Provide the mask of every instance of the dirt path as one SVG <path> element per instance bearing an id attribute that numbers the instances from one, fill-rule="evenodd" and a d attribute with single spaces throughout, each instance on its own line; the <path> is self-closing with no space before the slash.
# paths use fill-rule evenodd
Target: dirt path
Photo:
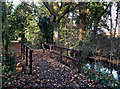
<path id="1" fill-rule="evenodd" d="M 73 87 L 71 88 L 80 87 L 88 87 L 89 85 L 86 81 L 83 75 L 78 75 L 74 72 L 68 67 L 50 58 L 49 59 L 49 54 L 43 54 L 42 49 L 33 49 L 33 71 L 32 75 L 30 75 L 22 73 L 16 73 L 10 72 L 10 73 L 5 75 L 3 81 L 4 81 L 3 84 L 4 87 L 10 87 L 8 88 L 19 87 L 25 88 L 36 87 L 54 87 L 58 88 Z M 10 48 L 10 51 L 15 57 L 17 63 L 19 61 L 21 57 L 20 56 L 20 44 L 18 43 L 13 43 Z"/>

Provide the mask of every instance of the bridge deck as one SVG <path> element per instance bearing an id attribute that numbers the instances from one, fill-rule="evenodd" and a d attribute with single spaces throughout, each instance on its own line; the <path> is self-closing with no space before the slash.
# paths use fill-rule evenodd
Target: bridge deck
<path id="1" fill-rule="evenodd" d="M 21 73 L 17 73 L 5 74 L 9 77 L 7 77 L 6 76 L 4 81 L 7 81 L 3 83 L 4 87 L 19 87 L 21 86 L 25 88 L 32 87 L 88 87 L 88 84 L 83 76 L 79 75 L 75 75 L 77 74 L 68 67 L 63 64 L 60 63 L 54 60 L 49 57 L 49 54 L 44 55 L 42 49 L 33 49 L 33 72 L 32 74 L 34 75 L 30 75 Z M 17 63 L 19 61 L 21 57 L 20 56 L 20 45 L 19 43 L 15 43 L 13 41 L 9 51 L 12 53 L 13 53 L 14 57 L 16 60 Z M 12 76 L 15 75 L 17 76 Z"/>

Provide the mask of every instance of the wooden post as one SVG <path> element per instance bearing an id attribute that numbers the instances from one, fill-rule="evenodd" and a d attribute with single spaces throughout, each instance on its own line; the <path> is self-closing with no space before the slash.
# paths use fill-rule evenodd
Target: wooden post
<path id="1" fill-rule="evenodd" d="M 52 58 L 51 49 L 52 51 L 52 45 L 50 43 L 50 58 Z"/>
<path id="2" fill-rule="evenodd" d="M 43 55 L 45 53 L 44 46 L 44 44 L 42 44 L 43 51 Z"/>
<path id="3" fill-rule="evenodd" d="M 28 66 L 28 47 L 26 47 L 26 66 Z"/>
<path id="4" fill-rule="evenodd" d="M 22 54 L 23 44 L 21 42 L 21 57 L 22 59 Z"/>
<path id="5" fill-rule="evenodd" d="M 78 73 L 81 73 L 81 65 L 82 55 L 82 51 L 79 51 L 79 55 L 78 66 Z"/>
<path id="6" fill-rule="evenodd" d="M 25 60 L 25 45 L 23 43 L 23 60 Z"/>
<path id="7" fill-rule="evenodd" d="M 68 48 L 67 50 L 67 57 L 68 55 Z"/>
<path id="8" fill-rule="evenodd" d="M 33 62 L 32 58 L 32 54 L 33 50 L 30 50 L 30 74 L 32 74 L 32 62 Z"/>
<path id="9" fill-rule="evenodd" d="M 53 43 L 53 50 L 55 50 L 55 43 Z"/>
<path id="10" fill-rule="evenodd" d="M 25 63 L 25 55 L 26 47 L 23 43 L 23 62 L 22 60 L 23 64 L 23 70 L 25 74 L 26 72 L 26 67 L 24 61 Z"/>
<path id="11" fill-rule="evenodd" d="M 60 55 L 61 53 L 60 59 L 61 64 L 62 62 L 62 48 L 60 48 Z"/>
<path id="12" fill-rule="evenodd" d="M 74 59 L 76 56 L 75 51 L 73 54 Z"/>

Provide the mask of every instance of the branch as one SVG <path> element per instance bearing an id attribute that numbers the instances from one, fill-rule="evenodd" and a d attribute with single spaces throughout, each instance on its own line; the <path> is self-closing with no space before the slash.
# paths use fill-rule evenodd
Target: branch
<path id="1" fill-rule="evenodd" d="M 6 2 L 3 3 L 4 7 L 4 13 L 5 13 L 4 17 L 5 25 L 5 30 L 7 34 L 8 32 L 8 22 L 7 11 L 7 7 Z"/>
<path id="2" fill-rule="evenodd" d="M 79 27 L 71 25 L 72 24 L 67 23 L 67 25 L 73 28 L 78 30 L 79 28 Z"/>
<path id="3" fill-rule="evenodd" d="M 59 23 L 62 17 L 64 17 L 69 11 L 68 10 L 70 7 L 72 3 L 71 1 L 65 10 L 58 18 L 57 24 L 58 23 Z"/>
<path id="4" fill-rule="evenodd" d="M 47 3 L 49 2 L 43 2 L 43 3 L 45 6 L 49 11 L 52 15 L 55 15 L 55 13 L 52 6 Z"/>
<path id="5" fill-rule="evenodd" d="M 55 15 L 55 13 L 53 7 L 53 2 L 50 2 L 50 6 L 49 4 L 50 8 Z"/>
<path id="6" fill-rule="evenodd" d="M 63 6 L 63 2 L 61 2 L 61 6 L 59 8 L 56 13 L 58 16 L 58 12 L 62 9 L 62 7 L 68 6 L 66 5 L 69 5 L 69 3 L 65 3 Z"/>
<path id="7" fill-rule="evenodd" d="M 76 9 L 76 6 L 77 8 L 80 4 L 80 3 L 75 6 L 71 8 L 70 7 L 72 3 L 71 1 L 66 9 L 61 15 L 58 19 L 57 23 L 59 23 L 62 17 L 64 17 L 67 13 L 72 11 Z"/>
<path id="8" fill-rule="evenodd" d="M 36 9 L 39 10 L 41 10 L 46 14 L 48 18 L 50 18 L 46 11 L 36 6 L 33 6 L 27 3 L 21 1 L 22 3 L 26 4 L 26 5 Z"/>
<path id="9" fill-rule="evenodd" d="M 80 7 L 80 3 L 77 4 L 77 5 L 69 9 L 69 12 L 74 11 L 79 5 Z"/>
<path id="10" fill-rule="evenodd" d="M 99 21 L 103 15 L 104 15 L 107 10 L 108 10 L 109 6 L 112 6 L 109 4 L 103 12 L 102 11 L 100 18 L 99 16 L 97 21 Z"/>

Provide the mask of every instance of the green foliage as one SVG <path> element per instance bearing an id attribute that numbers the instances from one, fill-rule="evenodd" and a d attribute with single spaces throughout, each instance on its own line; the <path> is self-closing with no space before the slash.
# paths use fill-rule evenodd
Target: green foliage
<path id="1" fill-rule="evenodd" d="M 100 28 L 104 28 L 108 30 L 109 30 L 109 27 L 106 22 L 108 18 L 108 12 L 110 12 L 109 9 L 105 9 L 108 8 L 111 4 L 112 3 L 108 3 L 102 2 L 103 3 L 97 2 L 90 2 L 87 10 L 89 11 L 88 18 L 88 23 L 89 21 L 87 28 L 88 30 L 92 30 L 93 34 L 95 33 L 95 34 L 99 33 L 99 31 L 104 30 Z M 102 18 L 103 15 L 103 20 Z"/>
<path id="2" fill-rule="evenodd" d="M 33 19 L 35 18 L 33 17 L 31 17 L 32 19 L 29 24 L 25 29 L 26 31 L 25 32 L 25 36 L 27 40 L 28 45 L 33 47 L 38 48 L 40 47 L 40 43 L 44 42 L 43 41 L 43 37 L 40 29 L 39 28 L 38 24 L 37 26 L 37 21 Z M 34 29 L 34 30 L 33 31 L 33 29 Z"/>
<path id="3" fill-rule="evenodd" d="M 75 29 L 69 28 L 67 25 L 65 26 L 62 25 L 60 28 L 60 45 L 65 47 L 72 48 L 76 48 L 76 45 L 77 47 L 79 42 L 78 35 L 79 35 L 77 30 Z M 71 42 L 72 42 L 72 43 L 71 44 Z"/>
<path id="4" fill-rule="evenodd" d="M 109 26 L 107 24 L 107 20 L 110 14 L 111 14 L 110 10 L 105 8 L 106 7 L 107 7 L 112 3 L 108 3 L 90 2 L 91 3 L 87 3 L 88 7 L 78 13 L 76 12 L 80 9 L 76 8 L 75 12 L 70 12 L 75 14 L 72 19 L 68 18 L 71 15 L 68 13 L 69 16 L 63 16 L 65 17 L 60 20 L 60 34 L 60 38 L 59 43 L 60 41 L 60 46 L 68 47 L 73 49 L 82 50 L 86 57 L 91 56 L 101 56 L 108 57 L 110 56 L 111 44 L 111 39 L 116 42 L 112 46 L 114 49 L 112 55 L 115 59 L 119 59 L 119 57 L 120 49 L 118 48 L 120 43 L 119 42 L 119 38 L 117 38 L 110 38 L 107 36 L 102 28 L 109 30 L 107 31 L 111 30 Z M 3 33 L 3 44 L 6 39 L 7 43 L 7 46 L 9 46 L 10 40 L 17 40 L 18 36 L 22 38 L 22 41 L 27 42 L 27 44 L 35 48 L 40 48 L 41 44 L 45 42 L 49 43 L 53 43 L 53 23 L 51 23 L 51 19 L 47 18 L 45 13 L 46 12 L 48 16 L 51 13 L 43 6 L 39 7 L 44 10 L 46 11 L 41 11 L 40 10 L 38 15 L 38 11 L 33 8 L 28 7 L 25 3 L 20 3 L 17 7 L 13 8 L 13 4 L 9 2 L 7 6 L 8 10 L 8 18 L 9 28 L 8 35 L 5 30 L 4 11 L 4 7 L 2 12 L 3 16 Z M 97 86 L 98 83 L 105 86 L 115 87 L 115 84 L 120 85 L 119 81 L 114 80 L 112 76 L 108 76 L 109 74 L 102 73 L 99 71 L 95 71 L 92 69 L 85 69 L 83 68 L 86 78 L 91 78 L 89 79 L 94 80 L 94 84 Z M 7 74 L 10 71 L 14 71 L 15 67 L 15 59 L 8 56 L 7 60 L 3 62 L 3 75 L 6 71 Z M 79 39 L 79 33 L 78 28 L 74 28 L 78 23 L 78 26 L 81 25 L 81 22 L 87 22 L 84 25 L 83 35 L 83 39 L 81 42 Z M 67 4 L 63 7 L 62 7 L 58 14 L 54 19 L 58 19 L 59 15 L 66 9 L 67 5 Z M 87 12 L 87 15 L 85 15 L 83 20 L 81 16 L 84 10 L 88 11 Z M 76 65 L 72 62 L 71 65 L 74 65 L 70 68 L 76 69 Z M 56 57 L 55 61 L 59 60 Z M 77 14 L 81 14 L 79 16 L 75 15 Z M 33 3 L 30 5 L 34 5 Z M 6 52 L 9 50 L 5 50 Z M 72 6 L 73 5 L 69 6 L 72 7 Z M 57 11 L 57 9 L 54 10 Z M 72 22 L 76 21 L 75 22 L 75 23 Z M 2 45 L 5 46 L 5 44 Z"/>
<path id="5" fill-rule="evenodd" d="M 44 39 L 44 42 L 51 43 L 53 42 L 53 26 L 49 19 L 45 17 L 39 17 L 39 23 L 38 23 L 40 30 L 41 28 L 42 35 Z"/>
<path id="6" fill-rule="evenodd" d="M 100 71 L 96 71 L 93 69 L 88 69 L 84 67 L 83 71 L 84 69 L 84 72 L 83 72 L 87 79 L 88 77 L 91 81 L 92 79 L 94 83 L 92 84 L 96 86 L 94 87 L 99 87 L 99 85 L 97 84 L 99 84 L 103 87 L 108 87 L 113 88 L 117 87 L 115 88 L 120 87 L 119 84 L 120 86 L 120 82 L 119 81 L 114 79 L 113 76 L 107 73 L 102 72 Z"/>
<path id="7" fill-rule="evenodd" d="M 20 36 L 21 37 L 23 42 L 25 41 L 26 43 L 25 32 L 25 27 L 30 24 L 27 23 L 27 16 L 28 18 L 29 14 L 32 14 L 32 12 L 30 8 L 30 6 L 29 8 L 26 4 L 22 3 L 18 5 L 15 9 L 14 14 L 14 18 L 13 16 L 14 20 L 14 21 L 13 25 L 15 30 L 18 30 L 13 32 L 17 32 L 18 36 Z"/>
<path id="8" fill-rule="evenodd" d="M 3 61 L 2 68 L 2 74 L 9 73 L 11 71 L 13 71 L 14 73 L 15 69 L 15 59 L 12 57 L 8 56 L 7 60 L 4 62 Z"/>

